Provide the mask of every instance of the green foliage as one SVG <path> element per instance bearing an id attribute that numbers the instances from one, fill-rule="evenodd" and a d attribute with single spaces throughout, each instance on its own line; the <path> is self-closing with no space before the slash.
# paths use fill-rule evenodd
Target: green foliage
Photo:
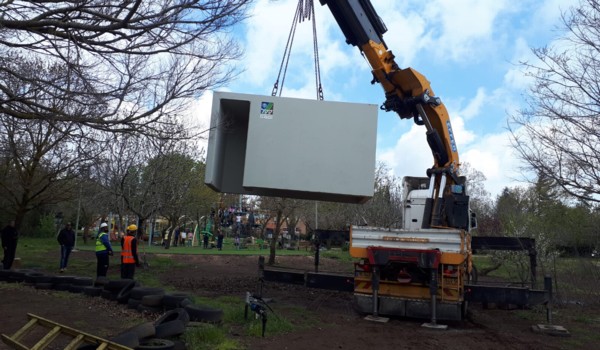
<path id="1" fill-rule="evenodd" d="M 196 327 L 188 327 L 188 330 L 184 334 L 184 338 L 187 348 L 192 349 L 205 350 L 230 350 L 241 349 L 240 345 L 233 340 L 227 338 L 227 334 L 224 328 L 209 324 L 201 324 Z"/>
<path id="2" fill-rule="evenodd" d="M 54 216 L 50 214 L 45 214 L 40 217 L 39 225 L 34 231 L 32 236 L 39 238 L 46 238 L 55 237 L 58 231 L 55 223 Z"/>

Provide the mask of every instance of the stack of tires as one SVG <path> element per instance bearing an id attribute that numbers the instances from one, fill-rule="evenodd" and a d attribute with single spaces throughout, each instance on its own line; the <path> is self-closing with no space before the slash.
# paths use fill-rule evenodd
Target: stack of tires
<path id="1" fill-rule="evenodd" d="M 99 297 L 127 305 L 128 308 L 135 309 L 143 313 L 162 314 L 156 321 L 143 323 L 129 329 L 110 339 L 115 342 L 139 350 L 147 350 L 186 349 L 185 345 L 179 338 L 188 326 L 195 326 L 199 323 L 220 323 L 224 314 L 222 310 L 200 305 L 193 304 L 189 294 L 180 292 L 171 292 L 165 293 L 165 289 L 154 287 L 141 287 L 136 281 L 128 279 L 111 280 L 105 277 L 99 277 L 95 280 L 91 278 L 65 275 L 49 275 L 30 269 L 6 270 L 0 269 L 0 282 L 24 283 L 37 289 L 52 289 L 74 293 L 81 293 L 93 297 Z M 97 345 L 87 344 L 79 349 L 95 349 Z"/>
<path id="2" fill-rule="evenodd" d="M 158 350 L 168 350 L 172 349 L 181 350 L 186 349 L 185 343 L 178 338 L 185 332 L 186 327 L 190 321 L 189 314 L 182 308 L 176 308 L 166 312 L 153 322 L 147 322 L 134 326 L 111 338 L 108 340 L 139 350 L 147 350 L 151 349 Z M 143 296 L 154 295 L 158 294 L 149 294 Z"/>

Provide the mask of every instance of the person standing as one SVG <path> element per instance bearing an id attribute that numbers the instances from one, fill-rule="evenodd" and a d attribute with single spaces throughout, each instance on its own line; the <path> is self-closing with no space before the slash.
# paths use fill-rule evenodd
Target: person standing
<path id="1" fill-rule="evenodd" d="M 8 225 L 3 228 L 1 232 L 1 237 L 3 252 L 3 259 L 2 261 L 4 270 L 10 270 L 14 261 L 18 238 L 18 232 L 15 226 L 15 221 L 11 220 Z"/>
<path id="2" fill-rule="evenodd" d="M 96 246 L 95 246 L 97 262 L 97 277 L 106 276 L 108 271 L 109 263 L 109 256 L 113 256 L 113 251 L 110 242 L 108 232 L 108 223 L 101 223 L 99 232 L 96 241 Z"/>
<path id="3" fill-rule="evenodd" d="M 60 266 L 60 272 L 63 273 L 66 269 L 68 264 L 68 260 L 71 252 L 75 244 L 75 233 L 72 228 L 71 223 L 67 223 L 63 229 L 58 233 L 57 240 L 61 247 Z"/>
<path id="4" fill-rule="evenodd" d="M 137 252 L 137 239 L 135 236 L 137 232 L 137 226 L 133 224 L 127 227 L 127 231 L 126 236 L 122 238 L 121 243 L 121 279 L 133 279 L 135 272 L 135 267 L 140 265 Z"/>
<path id="5" fill-rule="evenodd" d="M 187 233 L 185 229 L 182 229 L 180 235 L 180 244 L 182 247 L 186 245 L 187 239 Z"/>
<path id="6" fill-rule="evenodd" d="M 223 242 L 224 237 L 222 232 L 220 228 L 217 231 L 217 247 L 220 252 L 222 250 Z"/>

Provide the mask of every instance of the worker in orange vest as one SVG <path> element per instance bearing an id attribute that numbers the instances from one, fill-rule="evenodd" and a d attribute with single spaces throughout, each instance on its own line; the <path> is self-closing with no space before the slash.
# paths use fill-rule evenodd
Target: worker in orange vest
<path id="1" fill-rule="evenodd" d="M 127 226 L 126 235 L 121 240 L 121 278 L 126 279 L 133 279 L 135 272 L 135 267 L 140 265 L 137 252 L 137 238 L 136 240 L 137 226 L 134 224 Z"/>

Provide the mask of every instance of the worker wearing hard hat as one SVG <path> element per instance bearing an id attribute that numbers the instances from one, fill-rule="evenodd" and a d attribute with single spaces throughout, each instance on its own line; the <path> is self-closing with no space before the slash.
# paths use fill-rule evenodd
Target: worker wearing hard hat
<path id="1" fill-rule="evenodd" d="M 137 241 L 136 234 L 138 229 L 136 225 L 132 224 L 127 227 L 126 231 L 126 235 L 121 240 L 121 278 L 126 279 L 133 279 L 135 272 L 135 267 L 139 265 L 139 261 L 137 251 Z"/>
<path id="2" fill-rule="evenodd" d="M 109 264 L 109 255 L 113 255 L 113 251 L 110 242 L 108 234 L 108 224 L 104 222 L 100 224 L 100 230 L 96 239 L 95 249 L 96 253 L 97 263 L 97 277 L 106 276 L 108 270 Z"/>

